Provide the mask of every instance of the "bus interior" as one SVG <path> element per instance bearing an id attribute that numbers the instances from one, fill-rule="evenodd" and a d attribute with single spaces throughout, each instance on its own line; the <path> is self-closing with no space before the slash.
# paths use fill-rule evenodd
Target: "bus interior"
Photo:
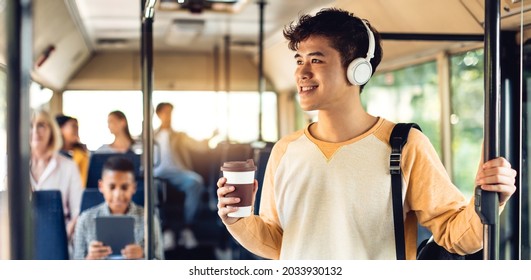
<path id="1" fill-rule="evenodd" d="M 486 50 L 487 34 L 486 6 L 499 5 L 499 47 L 500 64 L 494 73 L 501 76 L 502 119 L 501 152 L 518 172 L 517 191 L 500 216 L 499 259 L 531 259 L 530 203 L 529 182 L 531 177 L 528 158 L 531 130 L 527 82 L 531 76 L 531 0 L 436 0 L 432 1 L 410 0 L 297 0 L 293 1 L 271 0 L 54 0 L 0 1 L 0 77 L 0 149 L 2 174 L 11 167 L 27 173 L 28 147 L 21 147 L 22 154 L 8 148 L 10 141 L 27 142 L 28 134 L 12 135 L 19 131 L 28 131 L 30 109 L 44 108 L 54 115 L 63 114 L 78 118 L 80 139 L 91 152 L 114 139 L 107 127 L 107 114 L 120 109 L 127 117 L 132 136 L 140 143 L 137 160 L 156 163 L 161 156 L 156 149 L 145 151 L 153 136 L 146 137 L 143 132 L 161 125 L 154 113 L 155 106 L 162 102 L 173 103 L 173 129 L 185 132 L 194 139 L 208 143 L 209 151 L 193 156 L 194 171 L 201 175 L 205 184 L 195 231 L 200 246 L 189 250 L 177 244 L 165 250 L 165 259 L 261 259 L 238 244 L 229 234 L 217 215 L 216 183 L 220 175 L 220 166 L 224 161 L 253 159 L 258 166 L 257 181 L 262 180 L 270 150 L 276 141 L 316 120 L 315 112 L 305 112 L 300 109 L 293 75 L 296 65 L 282 33 L 283 28 L 303 14 L 313 14 L 324 8 L 334 7 L 344 9 L 370 21 L 383 38 L 383 60 L 360 97 L 369 113 L 397 122 L 417 122 L 434 146 L 452 180 L 468 198 L 474 195 L 474 178 L 481 156 L 485 129 L 486 67 L 490 58 Z M 154 179 L 150 168 L 143 167 L 139 172 L 141 184 L 152 183 L 154 192 L 139 199 L 160 214 L 163 230 L 183 227 L 183 194 Z M 0 259 L 38 258 L 26 249 L 34 244 L 15 234 L 12 211 L 20 211 L 20 219 L 26 219 L 29 210 L 8 203 L 5 194 L 0 202 Z M 6 187 L 26 182 L 30 179 L 7 179 L 1 178 Z M 17 157 L 19 166 L 8 166 L 8 157 Z M 31 225 L 23 224 L 19 231 L 31 229 Z"/>

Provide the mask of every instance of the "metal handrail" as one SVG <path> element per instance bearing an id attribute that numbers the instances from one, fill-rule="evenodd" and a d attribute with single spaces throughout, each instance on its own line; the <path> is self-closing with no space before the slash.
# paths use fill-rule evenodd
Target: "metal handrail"
<path id="1" fill-rule="evenodd" d="M 7 162 L 9 222 L 10 259 L 29 260 L 33 258 L 33 234 L 32 213 L 29 198 L 31 193 L 29 173 L 30 150 L 29 145 L 30 117 L 29 88 L 31 80 L 30 73 L 33 60 L 33 38 L 32 0 L 20 0 L 18 1 L 7 1 L 6 10 L 6 20 L 5 25 L 7 37 L 6 63 L 7 81 Z"/>
<path id="2" fill-rule="evenodd" d="M 484 43 L 485 71 L 484 77 L 485 81 L 485 97 L 484 146 L 484 162 L 500 156 L 501 116 L 501 99 L 500 95 L 501 89 L 500 60 L 500 27 L 501 23 L 500 14 L 500 0 L 485 0 L 485 39 Z M 486 260 L 495 260 L 499 259 L 499 200 L 498 193 L 494 192 L 484 191 L 477 187 L 475 192 L 476 198 L 476 211 L 479 215 L 484 226 L 483 247 L 483 258 Z"/>
<path id="3" fill-rule="evenodd" d="M 145 207 L 144 211 L 146 225 L 145 228 L 145 258 L 149 260 L 154 259 L 154 244 L 153 240 L 154 232 L 154 192 L 153 167 L 153 144 L 154 146 L 152 124 L 151 120 L 153 115 L 152 97 L 154 76 L 153 78 L 153 33 L 154 7 L 157 0 L 141 0 L 142 8 L 141 50 L 142 87 L 144 108 L 143 135 L 143 162 L 144 170 L 145 200 Z"/>

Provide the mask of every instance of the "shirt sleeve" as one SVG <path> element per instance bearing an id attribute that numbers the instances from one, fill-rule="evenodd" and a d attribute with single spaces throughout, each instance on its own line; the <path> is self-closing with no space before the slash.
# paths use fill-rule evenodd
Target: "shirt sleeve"
<path id="1" fill-rule="evenodd" d="M 73 259 L 79 260 L 83 259 L 87 256 L 88 252 L 88 246 L 87 237 L 88 231 L 87 226 L 88 219 L 87 215 L 81 215 L 77 221 L 74 233 L 73 244 Z"/>
<path id="2" fill-rule="evenodd" d="M 81 201 L 83 192 L 83 188 L 80 173 L 77 167 L 72 160 L 69 165 L 70 165 L 69 171 L 70 177 L 69 189 L 68 206 L 70 213 L 71 219 L 75 219 L 79 214 L 80 209 L 81 205 Z"/>
<path id="3" fill-rule="evenodd" d="M 262 191 L 259 216 L 253 215 L 239 220 L 234 224 L 227 226 L 228 230 L 237 241 L 248 250 L 259 256 L 270 259 L 279 259 L 282 243 L 283 231 L 279 219 L 275 200 L 274 187 L 274 176 L 281 158 L 285 151 L 285 143 L 279 141 L 272 151 L 266 169 Z"/>
<path id="4" fill-rule="evenodd" d="M 403 151 L 404 161 L 402 167 L 404 171 L 404 179 L 407 183 L 406 202 L 410 211 L 414 211 L 420 224 L 428 228 L 432 233 L 436 242 L 451 252 L 464 255 L 474 253 L 482 248 L 482 225 L 474 207 L 474 200 L 468 201 L 461 192 L 452 182 L 433 147 L 426 136 L 414 128 L 410 133 L 410 137 Z"/>

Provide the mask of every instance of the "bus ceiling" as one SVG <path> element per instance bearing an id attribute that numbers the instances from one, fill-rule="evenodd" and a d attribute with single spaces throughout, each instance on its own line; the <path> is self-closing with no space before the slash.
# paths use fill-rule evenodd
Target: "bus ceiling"
<path id="1" fill-rule="evenodd" d="M 32 76 L 34 80 L 45 86 L 55 90 L 94 88 L 95 81 L 108 81 L 107 86 L 116 89 L 140 89 L 140 17 L 141 1 L 121 0 L 34 0 L 34 66 Z M 312 13 L 324 7 L 336 7 L 350 10 L 360 17 L 366 18 L 383 34 L 384 56 L 380 70 L 391 69 L 412 61 L 434 56 L 440 52 L 482 46 L 481 37 L 483 33 L 484 11 L 484 0 L 456 0 L 436 1 L 414 0 L 405 1 L 343 0 L 309 0 L 299 1 L 267 0 L 265 6 L 264 39 L 264 72 L 268 82 L 267 88 L 281 93 L 293 91 L 292 73 L 295 67 L 282 34 L 282 28 L 295 19 L 301 13 Z M 156 6 L 153 30 L 155 67 L 155 89 L 180 90 L 214 90 L 214 67 L 218 66 L 223 69 L 223 57 L 219 63 L 212 62 L 219 57 L 215 53 L 215 48 L 229 48 L 231 53 L 231 90 L 257 90 L 258 78 L 253 71 L 257 69 L 258 57 L 259 5 L 253 0 L 224 1 L 208 0 L 191 0 L 181 4 L 174 0 L 158 0 Z M 503 0 L 501 4 L 502 30 L 519 30 L 521 6 L 520 0 Z M 0 31 L 0 64 L 5 64 L 5 31 L 3 27 Z M 531 3 L 523 3 L 524 26 L 531 23 Z M 463 35 L 463 39 L 438 37 L 437 35 Z M 0 0 L 0 20 L 5 21 L 4 11 Z M 228 47 L 224 40 L 227 35 L 230 39 Z M 174 61 L 171 66 L 167 61 Z"/>

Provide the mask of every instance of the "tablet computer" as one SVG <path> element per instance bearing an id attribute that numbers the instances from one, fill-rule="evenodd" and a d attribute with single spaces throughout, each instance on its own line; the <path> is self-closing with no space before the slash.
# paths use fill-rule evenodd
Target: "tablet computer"
<path id="1" fill-rule="evenodd" d="M 103 217 L 95 217 L 96 229 L 96 236 L 97 240 L 102 242 L 106 246 L 110 246 L 112 250 L 112 254 L 108 257 L 112 259 L 121 257 L 121 251 L 126 245 L 135 243 L 134 232 L 134 218 L 130 216 L 107 216 Z"/>

